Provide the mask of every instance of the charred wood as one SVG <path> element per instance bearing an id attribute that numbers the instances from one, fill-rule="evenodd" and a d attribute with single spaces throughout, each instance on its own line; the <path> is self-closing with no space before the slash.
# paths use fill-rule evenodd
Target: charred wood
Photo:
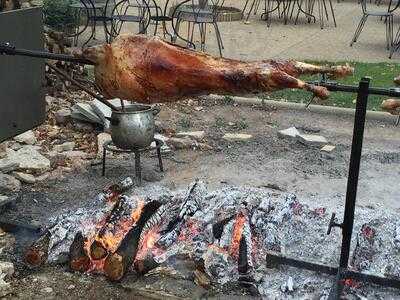
<path id="1" fill-rule="evenodd" d="M 140 274 L 142 275 L 147 273 L 153 269 L 154 269 L 160 265 L 154 260 L 154 258 L 150 251 L 148 254 L 143 257 L 139 259 L 136 259 L 135 262 L 134 266 L 136 271 Z"/>
<path id="2" fill-rule="evenodd" d="M 153 201 L 145 205 L 139 219 L 133 228 L 126 234 L 124 238 L 121 242 L 117 250 L 113 253 L 109 255 L 105 261 L 104 270 L 106 275 L 109 279 L 113 281 L 117 281 L 121 280 L 126 273 L 128 269 L 133 263 L 139 248 L 139 245 L 141 233 L 146 223 L 162 204 L 156 201 Z"/>
<path id="3" fill-rule="evenodd" d="M 90 265 L 90 259 L 85 250 L 85 244 L 86 240 L 82 234 L 81 232 L 78 232 L 75 237 L 70 247 L 69 256 L 69 265 L 72 271 L 86 272 L 89 269 Z"/>
<path id="4" fill-rule="evenodd" d="M 117 234 L 123 230 L 121 227 L 122 225 L 130 220 L 133 222 L 131 215 L 132 207 L 130 203 L 128 198 L 124 197 L 120 197 L 118 202 L 114 206 L 111 212 L 107 217 L 104 226 L 100 230 L 90 248 L 90 254 L 91 258 L 95 260 L 99 260 L 105 258 L 113 245 L 109 245 L 107 241 L 107 237 L 112 238 L 114 241 L 117 237 Z"/>
<path id="5" fill-rule="evenodd" d="M 30 266 L 37 267 L 41 265 L 46 262 L 48 255 L 49 247 L 50 243 L 51 233 L 48 229 L 44 235 L 43 235 L 30 246 L 26 252 L 24 258 L 25 262 L 29 264 Z"/>

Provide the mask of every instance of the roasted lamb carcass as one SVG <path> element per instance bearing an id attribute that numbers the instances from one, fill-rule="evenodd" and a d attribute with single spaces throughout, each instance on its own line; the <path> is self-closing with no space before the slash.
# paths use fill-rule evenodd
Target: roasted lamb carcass
<path id="1" fill-rule="evenodd" d="M 335 66 L 331 67 L 319 66 L 293 61 L 268 60 L 255 62 L 244 62 L 236 60 L 221 58 L 216 58 L 207 54 L 189 50 L 167 43 L 156 37 L 150 37 L 142 35 L 134 36 L 121 36 L 112 43 L 88 48 L 75 55 L 91 60 L 95 65 L 95 75 L 96 83 L 105 97 L 110 98 L 119 98 L 144 103 L 154 103 L 174 101 L 196 96 L 212 94 L 229 95 L 242 95 L 268 92 L 288 88 L 304 89 L 323 99 L 328 97 L 329 93 L 325 88 L 308 84 L 296 78 L 303 74 L 312 74 L 323 73 L 335 77 L 341 77 L 351 74 L 353 70 L 350 66 Z"/>

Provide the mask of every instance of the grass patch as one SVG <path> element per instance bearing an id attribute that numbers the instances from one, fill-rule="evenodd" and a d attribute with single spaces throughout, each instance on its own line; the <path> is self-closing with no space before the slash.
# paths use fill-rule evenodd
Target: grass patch
<path id="1" fill-rule="evenodd" d="M 360 79 L 364 76 L 368 76 L 372 78 L 371 82 L 371 86 L 376 87 L 383 87 L 387 88 L 395 86 L 392 79 L 400 74 L 400 65 L 395 63 L 375 63 L 353 62 L 349 64 L 355 68 L 355 73 L 351 76 L 338 80 L 339 83 L 354 85 L 358 85 Z M 311 99 L 311 94 L 302 90 L 289 89 L 271 93 L 262 97 L 264 99 L 269 99 L 282 100 L 290 102 L 306 103 Z M 341 92 L 331 92 L 330 98 L 324 102 L 328 105 L 340 107 L 355 108 L 356 94 L 353 94 Z M 381 110 L 380 105 L 383 99 L 387 99 L 389 97 L 371 95 L 373 96 L 369 96 L 368 107 L 369 110 Z M 345 64 L 345 62 L 335 62 L 335 63 L 323 61 L 322 62 L 308 61 L 310 63 L 321 65 L 325 64 L 336 65 Z M 317 80 L 319 76 L 302 76 L 301 80 Z"/>

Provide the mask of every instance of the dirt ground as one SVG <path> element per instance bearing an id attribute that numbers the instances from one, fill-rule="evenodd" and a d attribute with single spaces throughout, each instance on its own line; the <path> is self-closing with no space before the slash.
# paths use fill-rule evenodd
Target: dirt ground
<path id="1" fill-rule="evenodd" d="M 232 185 L 262 186 L 294 193 L 304 202 L 312 206 L 326 206 L 329 213 L 342 208 L 344 204 L 352 133 L 352 119 L 300 112 L 265 109 L 260 106 L 237 106 L 229 102 L 216 104 L 205 101 L 192 101 L 190 105 L 163 106 L 158 119 L 162 121 L 165 127 L 181 131 L 205 130 L 207 142 L 214 150 L 205 151 L 195 150 L 191 151 L 185 150 L 176 151 L 164 157 L 165 173 L 157 172 L 157 161 L 154 156 L 146 155 L 143 160 L 144 185 L 154 182 L 173 188 L 183 187 L 198 177 L 213 187 Z M 65 265 L 47 266 L 39 270 L 28 270 L 21 262 L 22 249 L 35 237 L 22 232 L 17 237 L 17 251 L 13 258 L 17 271 L 12 283 L 14 292 L 9 299 L 159 299 L 193 298 L 234 295 L 243 295 L 246 291 L 230 287 L 220 290 L 216 287 L 209 290 L 196 286 L 192 281 L 190 273 L 182 270 L 182 275 L 173 277 L 156 274 L 138 278 L 131 274 L 119 284 L 108 283 L 102 276 L 76 274 L 70 273 Z M 63 179 L 43 183 L 25 188 L 16 202 L 5 214 L 9 219 L 44 225 L 47 219 L 65 209 L 74 209 L 91 200 L 105 186 L 127 176 L 134 176 L 134 161 L 126 156 L 109 160 L 106 177 L 101 177 L 101 166 L 95 165 L 88 168 L 86 172 L 69 174 Z M 400 173 L 400 130 L 391 124 L 368 121 L 366 127 L 363 156 L 361 168 L 358 205 L 400 212 L 400 191 L 397 183 Z M 277 131 L 294 126 L 306 132 L 317 132 L 327 138 L 337 148 L 331 153 L 322 153 L 318 147 L 305 146 L 296 141 L 277 138 Z M 251 140 L 239 142 L 229 142 L 222 139 L 223 133 L 238 132 L 254 135 Z M 393 297 L 400 297 L 394 290 Z"/>

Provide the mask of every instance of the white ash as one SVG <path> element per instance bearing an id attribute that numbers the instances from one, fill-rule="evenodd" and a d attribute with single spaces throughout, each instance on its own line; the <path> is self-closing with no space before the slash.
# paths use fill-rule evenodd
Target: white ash
<path id="1" fill-rule="evenodd" d="M 247 260 L 253 268 L 252 274 L 256 280 L 259 292 L 264 298 L 291 299 L 319 299 L 326 296 L 335 277 L 284 266 L 277 269 L 267 269 L 265 265 L 265 251 L 274 251 L 289 257 L 307 260 L 334 266 L 338 265 L 341 237 L 340 230 L 334 229 L 330 236 L 325 235 L 331 214 L 322 207 L 311 208 L 300 201 L 295 195 L 272 192 L 266 189 L 242 187 L 231 187 L 209 192 L 203 182 L 195 182 L 185 190 L 174 191 L 155 185 L 131 189 L 125 193 L 130 199 L 157 200 L 163 204 L 146 225 L 146 231 L 154 225 L 160 226 L 162 235 L 155 245 L 161 249 L 154 258 L 156 262 L 172 267 L 180 257 L 187 257 L 203 263 L 206 272 L 214 283 L 224 284 L 238 279 L 237 260 L 229 254 L 229 249 L 236 217 L 239 212 L 245 210 L 248 219 L 243 228 L 243 232 L 251 257 Z M 357 207 L 351 253 L 351 263 L 356 269 L 382 276 L 400 278 L 400 250 L 400 223 L 396 215 L 386 211 Z M 83 231 L 84 235 L 95 231 L 97 221 L 110 209 L 103 201 L 98 200 L 79 210 L 63 214 L 49 222 L 53 235 L 49 260 L 54 261 L 61 252 L 68 250 L 71 242 L 77 231 Z M 400 293 L 396 291 L 373 288 L 366 285 L 348 292 L 360 297 L 394 295 L 399 298 Z M 214 224 L 227 219 L 220 239 L 214 239 L 212 227 Z M 365 237 L 365 227 L 372 228 L 374 232 L 373 238 Z M 343 208 L 337 210 L 337 216 L 343 215 Z M 292 276 L 293 284 L 288 284 L 288 276 Z M 286 283 L 285 289 L 280 288 Z"/>

